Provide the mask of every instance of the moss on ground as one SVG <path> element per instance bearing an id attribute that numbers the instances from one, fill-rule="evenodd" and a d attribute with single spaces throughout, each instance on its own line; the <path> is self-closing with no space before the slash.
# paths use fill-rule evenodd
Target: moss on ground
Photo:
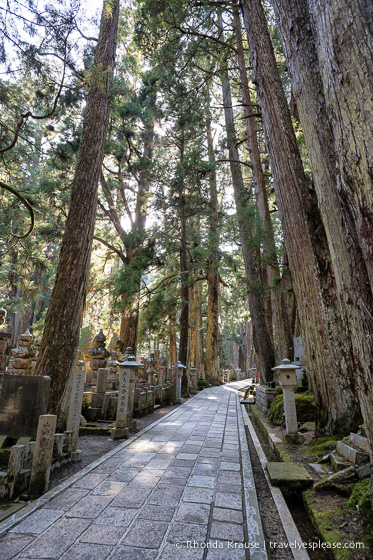
<path id="1" fill-rule="evenodd" d="M 358 509 L 359 514 L 362 518 L 364 523 L 369 529 L 370 539 L 370 543 L 373 548 L 373 512 L 371 507 L 370 492 L 370 486 L 371 482 L 370 477 L 360 481 L 355 484 L 351 495 L 347 503 L 349 507 Z"/>
<path id="2" fill-rule="evenodd" d="M 315 417 L 315 402 L 314 395 L 308 391 L 304 393 L 295 393 L 295 399 L 297 414 L 297 420 L 302 424 L 308 421 L 314 421 Z M 284 405 L 283 394 L 276 396 L 271 405 L 268 417 L 275 425 L 281 426 L 285 426 Z"/>
<path id="3" fill-rule="evenodd" d="M 305 450 L 305 454 L 319 458 L 336 449 L 337 442 L 345 437 L 345 434 L 337 434 L 329 436 L 324 436 L 316 438 L 309 444 L 309 448 Z"/>

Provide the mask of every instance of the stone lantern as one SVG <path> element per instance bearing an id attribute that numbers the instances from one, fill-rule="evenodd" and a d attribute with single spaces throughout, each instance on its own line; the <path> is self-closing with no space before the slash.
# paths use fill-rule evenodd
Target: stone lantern
<path id="1" fill-rule="evenodd" d="M 136 377 L 139 368 L 143 368 L 143 364 L 136 362 L 136 357 L 131 353 L 133 352 L 132 348 L 127 348 L 126 353 L 127 357 L 126 361 L 121 362 L 118 364 L 120 369 L 120 379 L 118 396 L 117 413 L 115 426 L 112 430 L 111 435 L 112 439 L 127 438 L 129 429 L 136 429 L 136 422 L 133 418 L 134 404 L 134 393 Z"/>
<path id="2" fill-rule="evenodd" d="M 186 368 L 180 361 L 178 361 L 177 368 L 177 392 L 176 396 L 177 396 L 176 400 L 177 404 L 182 404 L 181 391 L 181 383 L 183 372 Z"/>
<path id="3" fill-rule="evenodd" d="M 192 363 L 189 369 L 190 379 L 190 392 L 193 394 L 197 393 L 197 370 Z"/>
<path id="4" fill-rule="evenodd" d="M 149 359 L 147 361 L 148 367 L 147 365 L 147 370 L 146 375 L 147 373 L 147 382 L 151 385 L 155 384 L 154 383 L 155 363 L 154 352 L 151 352 L 150 355 Z"/>
<path id="5" fill-rule="evenodd" d="M 294 392 L 297 385 L 296 371 L 300 367 L 290 363 L 290 359 L 283 359 L 282 364 L 272 369 L 276 372 L 279 382 L 283 389 L 284 405 L 285 414 L 286 432 L 283 440 L 287 443 L 303 443 L 304 437 L 298 431 L 298 427 Z"/>
<path id="6" fill-rule="evenodd" d="M 241 374 L 241 370 L 238 366 L 235 370 L 235 374 L 237 382 L 239 379 L 240 381 Z"/>

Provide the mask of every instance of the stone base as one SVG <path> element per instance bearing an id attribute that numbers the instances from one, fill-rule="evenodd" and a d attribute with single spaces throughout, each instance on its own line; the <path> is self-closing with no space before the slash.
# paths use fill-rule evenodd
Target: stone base
<path id="1" fill-rule="evenodd" d="M 296 488 L 306 488 L 313 485 L 313 479 L 302 465 L 289 462 L 267 462 L 267 470 L 272 486 L 280 486 Z"/>
<path id="2" fill-rule="evenodd" d="M 71 453 L 71 459 L 73 462 L 77 462 L 82 461 L 83 452 L 81 450 L 77 450 Z"/>
<path id="3" fill-rule="evenodd" d="M 132 431 L 137 429 L 137 423 L 135 419 L 130 419 L 132 420 L 126 420 L 126 426 L 129 430 L 133 430 Z"/>
<path id="4" fill-rule="evenodd" d="M 126 426 L 126 428 L 113 428 L 111 431 L 111 439 L 115 440 L 118 439 L 128 439 L 129 435 L 129 430 Z"/>
<path id="5" fill-rule="evenodd" d="M 304 442 L 304 437 L 302 434 L 298 433 L 294 434 L 285 434 L 284 437 L 284 441 L 285 443 L 296 444 L 300 444 Z"/>

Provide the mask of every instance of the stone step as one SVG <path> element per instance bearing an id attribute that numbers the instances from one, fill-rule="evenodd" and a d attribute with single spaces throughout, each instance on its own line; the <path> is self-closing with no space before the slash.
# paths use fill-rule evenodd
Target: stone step
<path id="1" fill-rule="evenodd" d="M 361 435 L 350 433 L 350 443 L 351 443 L 356 447 L 357 447 L 366 453 L 369 454 L 369 447 L 367 438 Z"/>
<path id="2" fill-rule="evenodd" d="M 351 463 L 358 465 L 363 464 L 369 461 L 369 457 L 367 453 L 360 451 L 351 445 L 342 441 L 338 441 L 336 450 L 339 455 Z"/>
<path id="3" fill-rule="evenodd" d="M 330 465 L 315 463 L 309 463 L 309 465 L 316 474 L 321 478 L 333 474 L 333 470 L 332 470 Z"/>
<path id="4" fill-rule="evenodd" d="M 335 452 L 330 453 L 330 459 L 332 467 L 334 471 L 340 471 L 345 469 L 350 466 L 351 466 L 351 463 L 344 458 L 339 455 Z"/>
<path id="5" fill-rule="evenodd" d="M 290 462 L 267 462 L 267 469 L 272 486 L 281 486 L 295 488 L 306 488 L 313 485 L 313 479 L 302 465 Z"/>

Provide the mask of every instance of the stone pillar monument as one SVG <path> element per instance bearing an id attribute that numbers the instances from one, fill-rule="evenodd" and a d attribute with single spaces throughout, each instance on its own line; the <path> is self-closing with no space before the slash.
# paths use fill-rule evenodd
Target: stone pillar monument
<path id="1" fill-rule="evenodd" d="M 181 391 L 181 382 L 183 373 L 186 368 L 180 361 L 178 361 L 177 370 L 177 383 L 176 400 L 177 404 L 182 404 Z"/>
<path id="2" fill-rule="evenodd" d="M 116 424 L 111 433 L 112 439 L 127 438 L 129 429 L 136 429 L 136 422 L 133 417 L 134 405 L 134 394 L 137 370 L 143 367 L 143 364 L 136 362 L 136 358 L 132 353 L 133 351 L 131 347 L 126 349 L 127 360 L 118 364 L 120 369 L 120 381 L 118 398 Z"/>

